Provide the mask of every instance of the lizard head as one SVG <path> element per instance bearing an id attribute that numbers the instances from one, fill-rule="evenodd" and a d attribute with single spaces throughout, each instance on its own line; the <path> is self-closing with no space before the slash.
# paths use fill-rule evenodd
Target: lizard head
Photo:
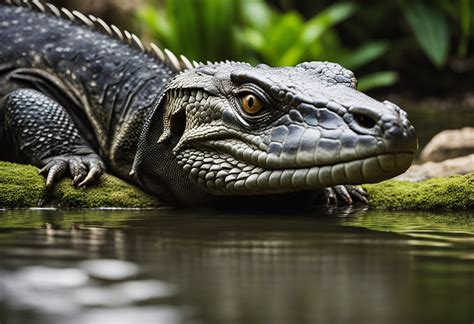
<path id="1" fill-rule="evenodd" d="M 335 63 L 321 62 L 306 62 L 293 67 L 272 68 L 265 65 L 252 66 L 241 63 L 225 63 L 206 65 L 184 72 L 172 78 L 159 105 L 144 128 L 134 168 L 152 152 L 140 151 L 141 147 L 155 146 L 166 153 L 168 158 L 173 160 L 173 168 L 162 166 L 163 162 L 148 163 L 145 168 L 161 168 L 167 172 L 181 173 L 192 183 L 185 186 L 197 186 L 201 191 L 215 195 L 252 195 L 309 190 L 343 184 L 356 184 L 376 182 L 390 178 L 404 172 L 410 165 L 417 147 L 415 131 L 408 121 L 406 113 L 394 104 L 387 101 L 380 102 L 356 90 L 356 80 L 352 72 Z M 154 177 L 142 172 L 141 182 Z"/>

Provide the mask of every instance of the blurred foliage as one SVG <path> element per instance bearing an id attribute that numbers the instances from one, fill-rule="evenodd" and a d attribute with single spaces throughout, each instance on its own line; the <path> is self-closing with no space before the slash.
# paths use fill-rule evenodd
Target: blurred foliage
<path id="1" fill-rule="evenodd" d="M 474 9 L 471 5 L 470 0 L 447 1 L 439 0 L 428 4 L 421 1 L 405 1 L 400 4 L 404 15 L 411 28 L 418 43 L 426 55 L 435 65 L 439 67 L 445 64 L 448 57 L 452 34 L 460 35 L 458 49 L 458 56 L 463 57 L 466 55 L 469 38 L 471 34 L 471 17 Z"/>
<path id="2" fill-rule="evenodd" d="M 138 12 L 139 23 L 146 25 L 145 31 L 151 32 L 151 37 L 160 45 L 170 49 L 178 54 L 183 54 L 194 60 L 219 60 L 237 57 L 236 53 L 242 53 L 238 43 L 233 35 L 238 23 L 239 15 L 235 14 L 240 6 L 238 0 L 204 0 L 199 2 L 192 0 L 170 0 L 159 6 L 153 1 Z"/>
<path id="3" fill-rule="evenodd" d="M 347 2 L 357 5 L 359 9 L 349 20 L 344 23 L 343 30 L 346 40 L 355 40 L 361 44 L 376 39 L 391 39 L 391 50 L 404 54 L 408 53 L 407 48 L 414 50 L 415 54 L 419 56 L 426 56 L 437 68 L 442 68 L 451 57 L 466 58 L 469 52 L 469 43 L 473 41 L 474 27 L 472 20 L 474 13 L 474 5 L 472 0 L 390 0 L 369 2 L 362 0 L 351 0 Z M 297 10 L 304 13 L 318 12 L 335 1 L 329 0 L 308 1 L 294 0 L 267 0 L 283 10 Z"/>
<path id="4" fill-rule="evenodd" d="M 431 7 L 418 1 L 411 2 L 406 2 L 402 7 L 404 15 L 409 23 L 420 46 L 431 61 L 438 66 L 442 65 L 445 61 L 447 56 L 449 44 L 449 27 L 444 16 L 442 14 L 436 7 Z"/>
<path id="5" fill-rule="evenodd" d="M 237 32 L 238 39 L 245 47 L 251 49 L 256 55 L 258 60 L 273 66 L 291 66 L 304 61 L 319 60 L 325 60 L 337 62 L 350 69 L 355 70 L 381 57 L 388 49 L 388 42 L 368 42 L 359 47 L 353 48 L 344 47 L 335 27 L 356 13 L 357 7 L 350 3 L 339 3 L 328 6 L 307 21 L 296 11 L 290 11 L 283 13 L 271 10 L 264 2 L 255 1 L 252 6 L 243 6 L 244 16 L 247 20 L 245 26 Z M 397 79 L 396 72 L 384 71 L 359 78 L 359 89 L 364 90 L 393 84 Z M 265 12 L 269 12 L 263 17 L 269 17 L 265 23 L 252 13 L 257 12 Z M 256 10 L 257 5 L 261 8 Z"/>
<path id="6" fill-rule="evenodd" d="M 252 64 L 265 63 L 272 66 L 292 66 L 304 61 L 325 60 L 337 62 L 350 69 L 356 70 L 382 57 L 389 47 L 389 43 L 382 41 L 369 41 L 362 45 L 354 48 L 345 47 L 335 27 L 352 16 L 357 12 L 357 6 L 351 3 L 341 3 L 330 5 L 306 21 L 300 13 L 294 10 L 283 12 L 274 9 L 262 0 L 201 0 L 197 6 L 195 0 L 167 0 L 159 5 L 153 2 L 141 9 L 137 15 L 139 23 L 145 26 L 144 30 L 151 32 L 150 37 L 162 46 L 196 61 L 218 61 L 227 59 L 251 62 Z M 390 71 L 382 71 L 359 78 L 359 89 L 364 90 L 393 84 L 397 79 L 397 73 Z"/>
<path id="7" fill-rule="evenodd" d="M 264 63 L 273 66 L 295 65 L 303 61 L 322 60 L 334 61 L 356 72 L 359 77 L 359 89 L 363 90 L 392 85 L 398 81 L 398 74 L 391 70 L 400 68 L 411 69 L 414 62 L 443 69 L 450 58 L 466 58 L 469 53 L 469 46 L 474 34 L 472 19 L 474 12 L 473 0 L 392 0 L 373 2 L 354 0 L 334 3 L 330 0 L 309 1 L 293 0 L 151 0 L 137 13 L 137 20 L 149 37 L 164 47 L 197 61 L 218 61 L 228 59 L 248 62 L 253 64 Z"/>

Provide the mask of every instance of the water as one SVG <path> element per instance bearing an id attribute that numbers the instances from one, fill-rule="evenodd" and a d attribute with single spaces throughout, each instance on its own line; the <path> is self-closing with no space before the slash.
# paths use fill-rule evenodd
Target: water
<path id="1" fill-rule="evenodd" d="M 78 211 L 36 210 L 0 211 L 0 324 L 39 323 L 290 323 L 473 323 L 474 317 L 474 213 L 443 214 L 387 212 L 333 209 L 315 210 L 307 212 L 273 214 L 241 212 L 232 214 L 216 211 L 184 211 L 163 209 L 143 211 L 96 210 Z"/>

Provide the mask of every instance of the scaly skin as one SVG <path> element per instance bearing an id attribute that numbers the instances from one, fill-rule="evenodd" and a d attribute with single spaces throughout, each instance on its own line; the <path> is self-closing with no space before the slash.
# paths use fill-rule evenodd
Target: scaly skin
<path id="1" fill-rule="evenodd" d="M 0 38 L 2 42 L 0 49 L 0 99 L 9 95 L 16 90 L 33 89 L 49 97 L 61 105 L 60 109 L 65 111 L 71 116 L 74 126 L 86 144 L 100 156 L 111 171 L 122 178 L 132 181 L 129 172 L 135 154 L 137 142 L 146 118 L 157 103 L 165 85 L 176 72 L 151 56 L 101 32 L 55 16 L 50 13 L 37 12 L 25 7 L 3 6 L 0 1 Z M 32 163 L 41 167 L 46 166 L 43 161 L 47 154 L 41 159 L 35 159 L 31 153 L 19 152 L 20 161 Z M 55 157 L 54 146 L 62 144 L 63 140 L 59 143 L 43 148 L 36 146 L 31 149 L 35 151 L 51 151 L 50 158 Z M 66 133 L 66 122 L 55 125 L 64 129 L 56 129 L 54 135 Z M 42 118 L 44 128 L 51 129 L 48 118 Z M 38 130 L 30 127 L 26 130 L 34 137 Z M 5 145 L 11 150 L 19 145 Z M 13 119 L 21 117 L 10 114 Z M 13 156 L 12 152 L 5 156 Z"/>
<path id="2" fill-rule="evenodd" d="M 142 187 L 157 191 L 156 184 L 148 179 L 164 178 L 166 173 L 182 173 L 178 178 L 188 178 L 202 190 L 215 195 L 259 195 L 311 190 L 341 185 L 377 182 L 394 176 L 406 170 L 411 163 L 416 146 L 414 129 L 407 120 L 405 112 L 390 102 L 379 102 L 356 90 L 353 74 L 335 63 L 311 62 L 292 67 L 272 68 L 264 65 L 253 67 L 243 64 L 218 64 L 200 67 L 176 76 L 167 86 L 165 97 L 157 111 L 165 110 L 164 132 L 154 114 L 145 127 L 135 161 L 135 173 Z M 250 93 L 259 97 L 265 107 L 256 115 L 249 115 L 242 108 L 242 98 Z M 154 157 L 170 150 L 179 165 L 156 172 Z M 177 189 L 175 195 L 194 187 L 185 182 L 181 188 L 174 185 L 162 190 L 168 192 Z"/>
<path id="3" fill-rule="evenodd" d="M 356 90 L 356 80 L 351 72 L 334 63 L 322 62 L 306 62 L 293 67 L 272 68 L 264 65 L 253 67 L 245 63 L 227 62 L 192 66 L 185 58 L 178 60 L 168 52 L 150 55 L 136 38 L 126 36 L 135 48 L 106 34 L 116 32 L 110 25 L 99 24 L 107 33 L 97 31 L 97 18 L 92 18 L 96 27 L 77 24 L 77 20 L 86 20 L 86 25 L 94 24 L 76 14 L 75 22 L 53 15 L 60 13 L 32 1 L 38 10 L 0 5 L 0 37 L 5 43 L 0 49 L 0 113 L 5 125 L 0 131 L 0 142 L 9 149 L 9 157 L 42 167 L 49 186 L 69 172 L 75 184 L 90 185 L 105 169 L 172 203 L 191 205 L 200 205 L 213 201 L 234 201 L 233 197 L 240 197 L 249 203 L 260 203 L 260 197 L 271 197 L 270 201 L 291 201 L 298 197 L 314 197 L 314 193 L 323 192 L 330 201 L 338 197 L 349 203 L 354 199 L 365 200 L 363 193 L 352 185 L 388 179 L 406 170 L 411 163 L 416 146 L 415 131 L 406 118 L 406 113 L 390 102 L 379 102 Z M 249 111 L 248 102 L 259 109 Z"/>

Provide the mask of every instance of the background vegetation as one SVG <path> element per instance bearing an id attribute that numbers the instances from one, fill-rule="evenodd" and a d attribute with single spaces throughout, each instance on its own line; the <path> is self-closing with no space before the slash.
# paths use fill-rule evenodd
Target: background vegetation
<path id="1" fill-rule="evenodd" d="M 212 61 L 226 59 L 273 65 L 291 65 L 310 60 L 326 60 L 335 61 L 356 72 L 359 77 L 359 88 L 363 90 L 394 85 L 400 81 L 402 87 L 408 88 L 413 84 L 435 93 L 442 87 L 449 87 L 462 74 L 471 71 L 472 63 L 468 59 L 474 30 L 472 22 L 474 7 L 470 0 L 399 1 L 395 0 L 368 2 L 357 0 L 336 2 L 332 1 L 260 0 L 151 0 L 136 13 L 136 23 L 152 39 L 161 45 L 198 61 Z M 430 88 L 433 78 L 442 73 L 449 78 Z M 421 73 L 426 79 L 420 78 Z"/>

